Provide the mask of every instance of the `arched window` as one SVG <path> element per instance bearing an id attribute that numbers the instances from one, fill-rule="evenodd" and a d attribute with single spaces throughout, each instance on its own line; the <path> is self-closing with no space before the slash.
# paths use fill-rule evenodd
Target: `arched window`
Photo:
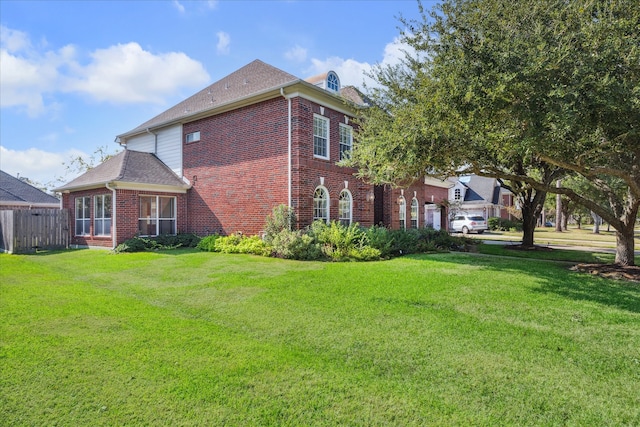
<path id="1" fill-rule="evenodd" d="M 399 223 L 400 229 L 406 229 L 406 201 L 403 195 L 399 196 L 398 201 Z"/>
<path id="2" fill-rule="evenodd" d="M 419 210 L 418 200 L 415 198 L 412 199 L 411 208 L 411 228 L 416 229 L 418 228 L 418 224 Z"/>
<path id="3" fill-rule="evenodd" d="M 313 210 L 313 220 L 322 220 L 327 223 L 329 222 L 329 200 L 328 191 L 323 187 L 317 187 L 314 193 Z"/>
<path id="4" fill-rule="evenodd" d="M 352 220 L 352 196 L 348 189 L 343 189 L 339 196 L 339 205 L 338 203 L 339 211 L 339 220 L 341 224 L 347 226 L 351 224 Z"/>
<path id="5" fill-rule="evenodd" d="M 459 201 L 457 200 L 461 200 L 461 190 L 460 188 L 456 188 L 454 191 L 454 200 Z"/>
<path id="6" fill-rule="evenodd" d="M 338 77 L 334 72 L 330 71 L 327 75 L 327 89 L 334 92 L 339 92 L 340 88 L 340 82 Z"/>

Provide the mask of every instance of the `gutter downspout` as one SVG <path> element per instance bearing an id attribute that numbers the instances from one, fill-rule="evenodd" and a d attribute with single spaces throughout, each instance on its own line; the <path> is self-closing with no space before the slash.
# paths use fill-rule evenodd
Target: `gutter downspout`
<path id="1" fill-rule="evenodd" d="M 284 94 L 284 88 L 280 88 L 280 92 L 283 97 L 288 100 L 288 129 L 287 133 L 288 153 L 288 206 L 291 211 L 292 207 L 292 107 L 291 98 Z"/>
<path id="2" fill-rule="evenodd" d="M 112 232 L 112 249 L 115 249 L 117 245 L 117 235 L 116 220 L 117 216 L 116 207 L 117 206 L 116 201 L 116 189 L 111 187 L 109 183 L 106 183 L 105 186 L 107 189 L 112 191 L 112 222 L 111 226 Z"/>
<path id="3" fill-rule="evenodd" d="M 157 155 L 158 143 L 158 137 L 157 133 L 150 131 L 150 128 L 146 128 L 146 132 L 153 135 L 154 137 L 154 150 L 153 154 Z"/>

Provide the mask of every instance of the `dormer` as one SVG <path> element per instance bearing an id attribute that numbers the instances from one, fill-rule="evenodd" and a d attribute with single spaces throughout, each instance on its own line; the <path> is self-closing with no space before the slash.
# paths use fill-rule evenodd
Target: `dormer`
<path id="1" fill-rule="evenodd" d="M 327 71 L 329 72 L 314 76 L 306 79 L 306 81 L 316 86 L 326 90 L 333 93 L 339 94 L 341 89 L 340 80 L 337 74 L 333 71 Z"/>

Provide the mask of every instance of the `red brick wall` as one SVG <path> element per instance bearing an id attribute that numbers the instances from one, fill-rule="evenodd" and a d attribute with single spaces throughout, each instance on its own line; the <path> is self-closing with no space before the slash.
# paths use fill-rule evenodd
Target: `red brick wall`
<path id="1" fill-rule="evenodd" d="M 425 184 L 421 181 L 417 181 L 412 184 L 404 188 L 396 188 L 392 189 L 388 187 L 385 190 L 385 214 L 385 225 L 393 229 L 398 229 L 400 225 L 399 209 L 398 198 L 403 192 L 406 203 L 406 217 L 405 221 L 407 229 L 411 227 L 411 203 L 414 196 L 418 201 L 419 210 L 418 215 L 418 225 L 420 228 L 424 227 L 424 215 L 425 203 L 444 204 L 448 198 L 448 189 Z M 445 230 L 448 226 L 447 221 L 442 221 L 441 227 Z"/>
<path id="2" fill-rule="evenodd" d="M 200 131 L 201 141 L 183 145 L 183 164 L 185 176 L 191 181 L 193 186 L 188 195 L 188 229 L 200 236 L 214 233 L 228 234 L 240 231 L 248 235 L 258 234 L 264 227 L 265 219 L 275 206 L 288 203 L 287 190 L 288 177 L 287 168 L 287 101 L 281 97 L 186 124 L 183 129 L 184 134 Z"/>
<path id="3" fill-rule="evenodd" d="M 94 207 L 96 195 L 108 194 L 112 195 L 112 191 L 105 188 L 94 189 L 63 194 L 63 208 L 69 209 L 69 223 L 70 243 L 74 245 L 113 248 L 113 236 L 94 236 Z M 177 221 L 177 233 L 187 232 L 186 216 L 186 194 L 174 193 L 163 193 L 133 190 L 117 190 L 116 200 L 112 207 L 112 215 L 115 209 L 115 218 L 112 216 L 112 232 L 113 234 L 114 218 L 117 229 L 117 245 L 138 234 L 139 200 L 140 195 L 154 195 L 172 197 L 176 197 Z M 75 201 L 76 197 L 90 197 L 90 213 L 91 217 L 90 228 L 90 235 L 80 236 L 75 236 Z"/>
<path id="4" fill-rule="evenodd" d="M 321 178 L 324 178 L 324 187 L 328 190 L 330 203 L 329 214 L 331 220 L 337 220 L 339 216 L 338 211 L 338 200 L 340 192 L 345 188 L 345 180 L 352 195 L 352 220 L 364 226 L 373 226 L 374 210 L 373 201 L 366 201 L 367 192 L 373 192 L 373 185 L 367 184 L 355 177 L 355 169 L 342 167 L 335 165 L 339 160 L 339 123 L 353 126 L 352 118 L 346 123 L 345 114 L 326 107 L 323 115 L 319 104 L 300 98 L 294 98 L 292 102 L 293 176 L 292 182 L 293 204 L 297 214 L 300 228 L 310 225 L 313 221 L 313 196 L 316 188 L 321 185 Z M 314 113 L 329 119 L 329 160 L 314 158 L 313 153 L 313 121 Z"/>
<path id="5" fill-rule="evenodd" d="M 264 227 L 265 220 L 276 205 L 288 203 L 288 99 L 277 98 L 251 106 L 185 124 L 183 134 L 200 131 L 201 141 L 185 144 L 183 157 L 185 176 L 192 181 L 193 187 L 189 193 L 188 229 L 200 235 L 213 233 L 228 234 L 240 231 L 248 235 L 258 234 Z M 320 106 L 304 99 L 294 98 L 292 104 L 292 203 L 299 221 L 298 228 L 311 224 L 313 217 L 313 193 L 323 177 L 330 199 L 330 218 L 338 220 L 338 198 L 346 183 L 353 199 L 353 221 L 366 226 L 373 224 L 373 203 L 366 201 L 366 194 L 374 187 L 354 178 L 355 170 L 335 165 L 339 158 L 339 123 L 345 123 L 345 114 L 324 108 L 324 116 L 330 118 L 330 161 L 313 158 L 313 113 L 320 114 Z"/>

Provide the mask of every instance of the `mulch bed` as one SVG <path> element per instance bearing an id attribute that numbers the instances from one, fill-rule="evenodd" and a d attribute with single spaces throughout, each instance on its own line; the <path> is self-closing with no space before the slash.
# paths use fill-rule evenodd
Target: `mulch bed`
<path id="1" fill-rule="evenodd" d="M 570 268 L 572 270 L 590 274 L 611 279 L 624 280 L 640 283 L 640 266 L 622 266 L 615 264 L 578 264 Z"/>
<path id="2" fill-rule="evenodd" d="M 575 265 L 570 268 L 571 270 L 590 274 L 611 279 L 624 280 L 632 282 L 640 283 L 640 266 L 622 266 L 615 264 L 603 264 L 584 263 Z M 554 250 L 548 247 L 540 246 L 505 245 L 505 248 L 514 250 L 529 251 L 544 251 L 549 252 Z"/>

